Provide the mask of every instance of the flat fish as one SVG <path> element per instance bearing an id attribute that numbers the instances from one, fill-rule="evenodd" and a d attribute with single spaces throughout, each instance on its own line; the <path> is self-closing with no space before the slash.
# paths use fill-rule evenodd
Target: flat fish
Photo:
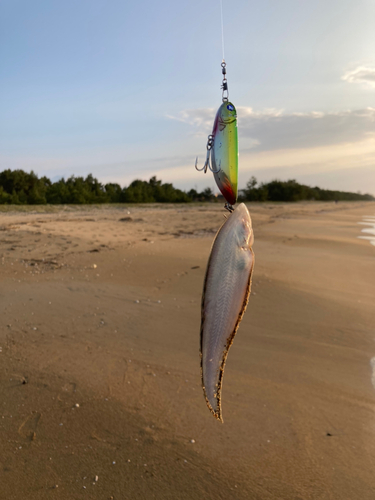
<path id="1" fill-rule="evenodd" d="M 224 368 L 228 352 L 247 306 L 251 285 L 251 279 L 254 266 L 254 254 L 252 248 L 254 240 L 250 215 L 245 205 L 241 203 L 234 211 L 220 228 L 214 240 L 207 267 L 203 290 L 200 340 L 201 370 L 203 391 L 208 407 L 216 418 L 222 421 L 221 396 Z"/>

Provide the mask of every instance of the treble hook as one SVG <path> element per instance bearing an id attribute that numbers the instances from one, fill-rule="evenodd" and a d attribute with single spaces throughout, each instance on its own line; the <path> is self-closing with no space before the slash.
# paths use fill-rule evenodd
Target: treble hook
<path id="1" fill-rule="evenodd" d="M 209 160 L 210 151 L 208 149 L 207 153 L 206 160 L 203 167 L 202 168 L 198 168 L 198 157 L 196 157 L 195 168 L 198 171 L 204 171 L 204 173 L 207 173 L 207 169 L 210 168 L 210 170 L 212 170 L 210 165 Z"/>
<path id="2" fill-rule="evenodd" d="M 210 153 L 214 143 L 214 136 L 209 134 L 206 147 L 207 151 L 206 160 L 203 167 L 202 168 L 198 168 L 197 166 L 198 162 L 198 156 L 196 159 L 195 167 L 197 171 L 204 171 L 206 174 L 208 169 L 212 171 L 211 172 L 215 173 L 219 173 L 221 169 L 220 166 L 218 170 L 214 170 L 211 166 L 210 161 Z"/>

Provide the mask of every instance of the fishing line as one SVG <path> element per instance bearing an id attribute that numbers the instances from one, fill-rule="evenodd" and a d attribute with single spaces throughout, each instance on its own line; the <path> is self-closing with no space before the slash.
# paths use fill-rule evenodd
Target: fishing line
<path id="1" fill-rule="evenodd" d="M 222 0 L 220 0 L 221 14 L 221 24 L 222 40 L 222 44 L 223 62 L 225 61 L 224 48 L 224 32 L 223 15 L 223 9 Z"/>

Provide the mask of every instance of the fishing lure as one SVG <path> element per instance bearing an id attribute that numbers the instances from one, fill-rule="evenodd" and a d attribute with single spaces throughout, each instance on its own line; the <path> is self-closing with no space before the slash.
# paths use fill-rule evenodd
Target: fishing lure
<path id="1" fill-rule="evenodd" d="M 223 101 L 216 114 L 213 127 L 212 134 L 208 136 L 206 161 L 202 168 L 198 168 L 198 157 L 196 160 L 195 168 L 199 171 L 204 171 L 205 174 L 209 168 L 213 172 L 216 183 L 219 189 L 228 203 L 227 208 L 231 211 L 237 199 L 238 187 L 238 144 L 237 121 L 237 113 L 234 105 L 229 101 L 228 86 L 226 76 L 226 64 L 224 60 L 221 64 L 222 68 L 223 78 L 222 86 L 223 92 L 222 99 Z M 211 165 L 210 164 L 210 155 L 211 157 Z"/>
<path id="2" fill-rule="evenodd" d="M 208 407 L 216 418 L 222 421 L 221 402 L 221 394 L 224 368 L 228 353 L 248 303 L 251 285 L 251 279 L 254 266 L 254 254 L 252 248 L 254 240 L 250 215 L 245 205 L 241 203 L 233 212 L 219 230 L 213 243 L 207 267 L 203 290 L 202 303 L 200 341 L 201 365 L 202 384 L 205 398 Z"/>

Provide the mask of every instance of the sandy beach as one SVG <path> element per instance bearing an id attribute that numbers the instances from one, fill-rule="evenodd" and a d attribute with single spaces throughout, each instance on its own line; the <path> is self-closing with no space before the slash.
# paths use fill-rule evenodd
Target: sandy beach
<path id="1" fill-rule="evenodd" d="M 375 215 L 374 202 L 323 203 L 313 202 L 293 204 L 248 204 L 254 228 L 255 269 L 249 305 L 227 360 L 222 394 L 223 424 L 215 420 L 206 407 L 201 388 L 199 350 L 200 305 L 205 269 L 213 237 L 224 220 L 222 204 L 177 205 L 41 207 L 0 210 L 1 327 L 0 332 L 0 500 L 83 499 L 134 500 L 138 499 L 371 500 L 375 499 L 375 392 L 370 361 L 375 355 L 375 247 L 359 237 L 363 215 Z"/>

